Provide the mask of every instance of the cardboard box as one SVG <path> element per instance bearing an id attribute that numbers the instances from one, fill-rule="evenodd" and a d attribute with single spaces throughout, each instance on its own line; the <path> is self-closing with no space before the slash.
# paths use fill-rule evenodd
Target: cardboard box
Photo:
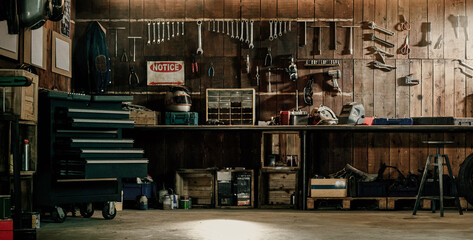
<path id="1" fill-rule="evenodd" d="M 135 121 L 135 125 L 159 125 L 161 121 L 161 114 L 160 112 L 150 111 L 130 111 L 130 119 L 134 120 Z"/>
<path id="2" fill-rule="evenodd" d="M 345 179 L 311 179 L 311 197 L 346 197 L 347 195 L 347 180 Z"/>
<path id="3" fill-rule="evenodd" d="M 5 103 L 6 107 L 6 112 L 12 113 L 19 116 L 20 120 L 31 121 L 37 121 L 38 111 L 38 85 L 39 83 L 38 76 L 32 73 L 28 72 L 24 70 L 14 69 L 0 69 L 0 76 L 24 76 L 32 79 L 32 84 L 27 87 L 5 87 L 6 95 L 6 99 Z M 4 107 L 3 106 L 3 98 L 0 91 L 0 108 Z"/>

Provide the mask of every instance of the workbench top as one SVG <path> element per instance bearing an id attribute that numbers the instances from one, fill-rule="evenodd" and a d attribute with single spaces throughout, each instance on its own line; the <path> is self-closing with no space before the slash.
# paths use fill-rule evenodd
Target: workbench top
<path id="1" fill-rule="evenodd" d="M 195 126 L 181 125 L 143 125 L 137 126 L 136 124 L 135 129 L 147 131 L 151 130 L 164 131 L 182 130 L 207 131 L 264 131 L 342 131 L 365 132 L 466 132 L 473 131 L 473 126 L 445 125 L 380 125 L 372 126 L 360 125 L 356 126 L 348 125 L 280 125 L 258 126 L 238 126 L 234 125 L 230 126 L 226 125 L 219 126 L 215 125 L 199 125 Z"/>

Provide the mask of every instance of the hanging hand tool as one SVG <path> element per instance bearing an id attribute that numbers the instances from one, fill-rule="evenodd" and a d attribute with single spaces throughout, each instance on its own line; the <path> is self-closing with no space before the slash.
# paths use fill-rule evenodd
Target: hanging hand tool
<path id="1" fill-rule="evenodd" d="M 464 62 L 462 61 L 464 60 L 456 59 L 452 61 L 458 61 L 460 65 L 461 65 L 471 70 L 473 70 L 473 67 Z"/>
<path id="2" fill-rule="evenodd" d="M 160 22 L 157 22 L 157 34 L 158 32 L 157 37 L 157 43 L 160 44 L 161 43 L 160 32 Z"/>
<path id="3" fill-rule="evenodd" d="M 351 55 L 353 55 L 353 49 L 354 51 L 353 44 L 353 28 L 357 28 L 361 26 L 340 26 L 343 28 L 348 28 L 349 30 L 349 42 L 348 53 Z"/>
<path id="4" fill-rule="evenodd" d="M 473 75 L 470 73 L 466 72 L 463 68 L 457 67 L 454 69 L 459 69 L 461 73 L 462 73 L 467 76 L 471 78 L 473 78 Z"/>
<path id="5" fill-rule="evenodd" d="M 113 28 L 109 28 L 112 30 L 115 30 L 115 57 L 118 57 L 118 30 L 124 30 L 127 28 L 123 27 L 117 27 Z"/>
<path id="6" fill-rule="evenodd" d="M 289 32 L 291 32 L 291 23 L 293 22 L 289 21 L 288 26 L 289 24 L 288 29 L 289 27 Z"/>
<path id="7" fill-rule="evenodd" d="M 225 21 L 222 21 L 222 34 L 225 34 Z"/>
<path id="8" fill-rule="evenodd" d="M 165 37 L 165 22 L 162 22 L 162 29 L 163 29 L 161 42 L 164 43 Z"/>
<path id="9" fill-rule="evenodd" d="M 211 29 L 211 21 L 208 21 L 208 30 L 210 33 Z"/>
<path id="10" fill-rule="evenodd" d="M 290 80 L 295 81 L 293 82 L 297 81 L 298 77 L 298 72 L 296 63 L 294 61 L 294 57 L 291 57 L 291 61 L 289 66 L 286 70 L 286 71 L 289 75 Z"/>
<path id="11" fill-rule="evenodd" d="M 244 37 L 244 20 L 242 20 L 241 23 L 241 34 L 240 41 L 243 42 L 245 41 L 243 35 Z"/>
<path id="12" fill-rule="evenodd" d="M 129 36 L 128 39 L 133 39 L 133 62 L 137 61 L 136 60 L 136 39 L 140 39 L 143 37 L 139 36 Z"/>
<path id="13" fill-rule="evenodd" d="M 126 49 L 123 49 L 123 52 L 121 58 L 121 62 L 128 62 L 128 58 L 126 53 Z"/>
<path id="14" fill-rule="evenodd" d="M 337 50 L 337 36 L 336 32 L 337 27 L 337 23 L 341 21 L 339 20 L 335 20 L 331 21 L 327 21 L 333 24 L 333 31 L 332 40 L 333 38 L 331 50 Z"/>
<path id="15" fill-rule="evenodd" d="M 214 19 L 212 22 L 213 29 L 212 27 L 212 32 L 215 32 L 216 30 L 216 26 L 215 28 L 216 24 Z"/>
<path id="16" fill-rule="evenodd" d="M 433 44 L 432 43 L 431 33 L 432 31 L 432 24 L 431 22 L 427 22 L 426 26 L 427 30 L 427 38 L 426 43 L 429 45 Z"/>
<path id="17" fill-rule="evenodd" d="M 139 85 L 140 81 L 138 76 L 134 70 L 134 67 L 132 66 L 131 65 L 129 71 L 130 69 L 129 78 L 129 84 L 131 88 L 131 86 L 135 86 Z M 133 84 L 134 83 L 136 84 Z"/>
<path id="18" fill-rule="evenodd" d="M 338 84 L 338 81 L 341 77 L 341 71 L 339 70 L 330 70 L 326 73 L 331 77 L 331 80 L 333 84 L 333 88 L 339 92 L 341 93 L 341 90 Z"/>
<path id="19" fill-rule="evenodd" d="M 192 62 L 191 67 L 192 65 L 191 69 L 192 67 L 192 73 L 198 73 L 199 69 L 198 71 L 198 65 L 196 61 L 195 54 L 192 54 Z"/>
<path id="20" fill-rule="evenodd" d="M 180 34 L 180 30 L 179 26 L 180 22 L 176 22 L 177 25 L 176 28 L 177 33 L 176 31 L 176 36 L 179 36 Z"/>
<path id="21" fill-rule="evenodd" d="M 231 38 L 233 39 L 235 37 L 234 34 L 234 22 L 232 19 L 231 24 Z"/>
<path id="22" fill-rule="evenodd" d="M 273 33 L 272 35 L 273 27 L 273 20 L 269 20 L 270 27 L 269 31 L 270 30 L 269 36 L 269 40 L 272 41 L 273 39 Z"/>
<path id="23" fill-rule="evenodd" d="M 229 37 L 230 33 L 230 21 L 227 21 L 227 34 Z M 233 32 L 233 27 L 232 30 Z"/>
<path id="24" fill-rule="evenodd" d="M 202 21 L 197 21 L 198 29 L 198 45 L 197 54 L 203 54 L 202 43 L 202 31 L 201 31 L 202 29 L 201 24 L 202 26 Z"/>
<path id="25" fill-rule="evenodd" d="M 411 76 L 414 74 L 410 74 L 406 76 L 405 77 L 405 84 L 408 85 L 416 85 L 420 83 L 419 79 L 415 79 Z"/>
<path id="26" fill-rule="evenodd" d="M 250 61 L 249 54 L 247 54 L 246 61 L 246 71 L 249 75 L 250 71 Z"/>
<path id="27" fill-rule="evenodd" d="M 252 19 L 250 22 L 250 29 L 251 27 L 250 36 L 250 40 L 249 49 L 253 49 L 254 48 L 253 39 L 253 26 L 254 22 Z"/>
<path id="28" fill-rule="evenodd" d="M 279 21 L 275 20 L 273 21 L 274 25 L 274 31 L 273 35 L 274 33 L 273 38 L 276 39 L 277 39 L 278 36 L 277 31 L 277 22 Z"/>
<path id="29" fill-rule="evenodd" d="M 181 35 L 184 36 L 184 32 L 185 34 L 184 30 L 185 32 L 184 21 L 181 22 L 182 27 L 182 31 Z"/>
<path id="30" fill-rule="evenodd" d="M 402 15 L 401 18 L 401 23 L 399 25 L 399 30 L 402 31 L 407 30 L 407 31 L 411 30 L 411 26 L 409 22 L 406 19 L 404 15 Z"/>
<path id="31" fill-rule="evenodd" d="M 402 46 L 400 50 L 401 54 L 406 55 L 410 53 L 409 38 L 408 34 L 405 39 L 405 43 Z"/>
<path id="32" fill-rule="evenodd" d="M 170 38 L 170 22 L 165 23 L 167 24 L 167 28 L 168 36 L 167 34 L 168 38 L 167 39 L 169 42 Z"/>
<path id="33" fill-rule="evenodd" d="M 250 43 L 249 36 L 249 23 L 248 25 L 249 21 L 247 20 L 245 20 L 246 26 L 246 38 L 245 43 L 248 44 Z"/>
<path id="34" fill-rule="evenodd" d="M 313 92 L 312 85 L 314 81 L 314 79 L 312 75 L 309 80 L 307 82 L 306 86 L 304 88 L 304 101 L 308 106 L 312 106 L 313 104 Z"/>
<path id="35" fill-rule="evenodd" d="M 147 45 L 150 45 L 151 43 L 151 22 L 149 22 L 147 23 L 148 29 L 148 33 L 147 31 L 148 35 L 148 38 Z"/>
<path id="36" fill-rule="evenodd" d="M 367 26 L 368 26 L 368 28 L 382 32 L 391 36 L 393 36 L 395 33 L 384 28 L 377 26 L 374 22 L 370 21 Z"/>
<path id="37" fill-rule="evenodd" d="M 216 32 L 219 33 L 219 21 L 216 21 L 216 26 L 217 24 L 216 30 L 217 28 Z"/>
<path id="38" fill-rule="evenodd" d="M 213 66 L 213 61 L 212 63 L 211 61 L 210 66 L 208 70 L 208 77 L 209 77 L 213 78 L 215 75 L 215 70 Z"/>
<path id="39" fill-rule="evenodd" d="M 284 21 L 284 34 L 287 34 L 287 21 Z"/>
<path id="40" fill-rule="evenodd" d="M 238 20 L 235 22 L 236 26 L 235 30 L 236 30 L 235 38 L 238 40 L 239 40 L 239 29 L 238 25 L 239 21 Z"/>
<path id="41" fill-rule="evenodd" d="M 271 93 L 271 68 L 269 68 L 268 71 L 268 93 Z"/>
<path id="42" fill-rule="evenodd" d="M 435 43 L 434 49 L 438 49 L 442 48 L 443 42 L 443 35 L 441 34 L 438 39 L 436 45 Z"/>
<path id="43" fill-rule="evenodd" d="M 271 47 L 268 47 L 266 56 L 265 57 L 264 65 L 265 67 L 270 66 L 272 66 L 272 62 Z"/>
<path id="44" fill-rule="evenodd" d="M 391 65 L 384 64 L 378 61 L 374 61 L 370 63 L 373 68 L 376 68 L 381 69 L 386 71 L 390 71 L 394 69 L 396 69 L 396 67 Z"/>
<path id="45" fill-rule="evenodd" d="M 387 63 L 385 61 L 385 56 L 391 57 L 395 57 L 393 56 L 395 55 L 388 52 L 378 48 L 379 47 L 374 46 L 370 46 L 372 47 L 368 47 L 372 50 L 373 50 L 374 54 L 378 54 L 379 55 L 381 59 L 383 64 Z"/>
<path id="46" fill-rule="evenodd" d="M 321 46 L 322 44 L 322 28 L 329 28 L 329 26 L 309 26 L 312 28 L 316 28 L 317 30 L 317 53 L 315 54 L 320 55 L 322 54 Z"/>
<path id="47" fill-rule="evenodd" d="M 256 76 L 256 82 L 257 86 L 260 86 L 260 79 L 259 70 L 259 66 L 257 66 L 256 69 L 256 73 L 255 78 Z"/>
<path id="48" fill-rule="evenodd" d="M 172 38 L 176 37 L 175 36 L 174 26 L 174 22 L 171 23 L 172 29 Z"/>
<path id="49" fill-rule="evenodd" d="M 279 21 L 279 36 L 281 37 L 283 35 L 282 32 L 282 21 Z"/>
<path id="50" fill-rule="evenodd" d="M 367 35 L 369 40 L 375 41 L 382 44 L 386 46 L 386 47 L 393 48 L 395 45 L 391 43 L 381 39 L 377 37 L 372 33 L 368 34 Z"/>
<path id="51" fill-rule="evenodd" d="M 156 22 L 153 22 L 153 44 L 156 44 Z"/>

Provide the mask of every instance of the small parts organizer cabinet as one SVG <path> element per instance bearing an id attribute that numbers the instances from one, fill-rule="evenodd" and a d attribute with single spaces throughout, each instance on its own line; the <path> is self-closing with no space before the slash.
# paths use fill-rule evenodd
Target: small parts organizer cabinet
<path id="1" fill-rule="evenodd" d="M 298 195 L 299 172 L 301 157 L 301 140 L 298 132 L 285 132 L 277 131 L 275 132 L 263 132 L 261 143 L 261 167 L 259 181 L 259 199 L 258 204 L 260 208 L 271 207 L 278 207 L 283 208 L 296 206 L 298 201 Z"/>
<path id="2" fill-rule="evenodd" d="M 250 88 L 246 89 L 207 89 L 206 96 L 206 104 L 207 108 L 206 115 L 206 121 L 218 121 L 228 125 L 255 125 L 255 90 Z"/>
<path id="3" fill-rule="evenodd" d="M 37 198 L 39 207 L 58 209 L 57 207 L 69 204 L 94 204 L 121 200 L 121 178 L 146 177 L 148 160 L 143 157 L 144 150 L 133 148 L 134 139 L 122 139 L 122 128 L 133 128 L 134 122 L 129 119 L 129 111 L 122 110 L 122 101 L 132 101 L 132 96 L 102 95 L 94 96 L 51 91 L 41 91 L 40 96 L 39 149 Z M 114 216 L 108 216 L 104 206 L 103 214 L 105 218 L 113 218 Z M 64 219 L 54 219 L 60 221 Z"/>
<path id="4" fill-rule="evenodd" d="M 215 202 L 217 207 L 224 208 L 254 208 L 254 170 L 236 169 L 232 169 L 230 170 L 221 170 L 217 171 L 216 185 L 216 198 Z"/>

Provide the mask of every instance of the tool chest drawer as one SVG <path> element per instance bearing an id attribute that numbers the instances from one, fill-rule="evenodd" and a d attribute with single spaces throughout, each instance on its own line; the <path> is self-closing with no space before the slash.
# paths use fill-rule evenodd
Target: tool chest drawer
<path id="1" fill-rule="evenodd" d="M 131 96 L 115 96 L 107 95 L 93 96 L 81 94 L 75 94 L 51 91 L 40 92 L 40 104 L 43 121 L 41 125 L 49 137 L 47 147 L 48 151 L 43 151 L 43 158 L 50 161 L 51 174 L 60 179 L 81 178 L 125 178 L 146 177 L 148 160 L 144 158 L 144 149 L 134 148 L 134 139 L 122 139 L 122 128 L 134 128 L 134 121 L 130 119 L 129 110 L 122 110 L 122 102 L 133 100 Z"/>

